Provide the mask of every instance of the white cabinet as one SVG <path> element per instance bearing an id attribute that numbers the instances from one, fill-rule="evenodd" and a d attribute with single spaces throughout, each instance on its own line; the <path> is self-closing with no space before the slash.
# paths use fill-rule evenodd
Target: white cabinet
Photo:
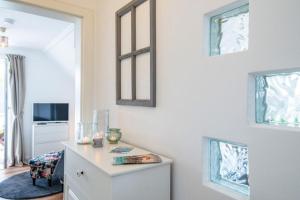
<path id="1" fill-rule="evenodd" d="M 65 174 L 64 181 L 64 200 L 88 200 L 87 196 L 83 193 L 80 187 L 77 183 L 74 183 L 74 180 L 73 180 L 69 177 L 66 175 Z"/>
<path id="2" fill-rule="evenodd" d="M 69 200 L 77 199 L 80 200 L 149 200 L 170 200 L 170 172 L 171 160 L 162 156 L 162 163 L 142 165 L 132 165 L 112 166 L 112 158 L 115 156 L 120 156 L 120 154 L 113 154 L 109 152 L 114 145 L 107 145 L 103 148 L 94 148 L 89 145 L 78 145 L 71 142 L 65 143 L 65 170 L 64 199 Z M 151 153 L 136 147 L 127 155 L 137 155 Z M 120 146 L 131 146 L 121 142 Z"/>
<path id="3" fill-rule="evenodd" d="M 74 193 L 71 189 L 72 188 L 67 187 L 67 191 L 68 195 L 67 194 L 68 199 L 66 200 L 79 200 L 79 199 Z"/>
<path id="4" fill-rule="evenodd" d="M 50 123 L 34 123 L 32 126 L 32 157 L 36 157 L 38 155 L 44 154 L 53 151 L 59 151 L 64 149 L 64 145 L 60 142 L 68 140 L 69 131 L 69 127 L 67 122 L 58 123 L 54 123 L 48 122 Z"/>

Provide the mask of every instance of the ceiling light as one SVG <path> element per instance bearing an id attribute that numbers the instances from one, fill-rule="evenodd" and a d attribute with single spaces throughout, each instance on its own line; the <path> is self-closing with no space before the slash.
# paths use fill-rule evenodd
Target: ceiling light
<path id="1" fill-rule="evenodd" d="M 6 29 L 5 27 L 0 27 L 0 32 L 5 33 Z"/>
<path id="2" fill-rule="evenodd" d="M 4 27 L 8 27 L 12 26 L 15 22 L 15 20 L 10 18 L 5 18 L 3 21 L 3 25 Z"/>
<path id="3" fill-rule="evenodd" d="M 8 37 L 3 35 L 0 35 L 0 48 L 4 48 L 8 47 Z M 0 27 L 0 32 L 5 33 L 6 29 L 5 27 Z"/>
<path id="4" fill-rule="evenodd" d="M 6 34 L 5 33 L 7 29 L 8 28 L 12 26 L 14 24 L 15 20 L 10 18 L 5 18 L 0 24 L 0 48 L 4 48 L 8 47 L 8 38 Z"/>
<path id="5" fill-rule="evenodd" d="M 0 48 L 4 48 L 8 47 L 8 37 L 4 36 L 0 36 Z"/>

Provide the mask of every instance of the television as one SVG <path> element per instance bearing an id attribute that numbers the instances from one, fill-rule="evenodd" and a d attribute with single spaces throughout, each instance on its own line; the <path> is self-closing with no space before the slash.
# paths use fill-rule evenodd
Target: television
<path id="1" fill-rule="evenodd" d="M 69 104 L 67 103 L 34 103 L 33 106 L 33 121 L 36 122 L 64 122 L 69 120 Z"/>

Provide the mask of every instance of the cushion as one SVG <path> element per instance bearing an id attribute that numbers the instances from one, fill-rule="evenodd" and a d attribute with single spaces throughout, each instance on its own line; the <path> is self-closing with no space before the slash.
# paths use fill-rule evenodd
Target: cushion
<path id="1" fill-rule="evenodd" d="M 46 154 L 38 156 L 34 158 L 29 161 L 29 165 L 32 166 L 38 167 L 39 166 L 52 167 L 56 165 L 57 161 L 61 158 L 62 152 L 51 152 Z"/>
<path id="2" fill-rule="evenodd" d="M 63 155 L 63 151 L 59 152 L 53 152 L 38 156 L 34 158 L 29 161 L 30 169 L 30 171 L 32 178 L 42 178 L 42 177 L 46 178 L 51 179 L 54 169 L 56 165 Z"/>

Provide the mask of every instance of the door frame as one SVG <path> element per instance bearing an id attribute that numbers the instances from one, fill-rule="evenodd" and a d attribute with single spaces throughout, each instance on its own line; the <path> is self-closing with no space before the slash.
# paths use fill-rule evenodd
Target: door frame
<path id="1" fill-rule="evenodd" d="M 4 138 L 4 169 L 8 168 L 7 167 L 7 158 L 8 154 L 7 149 L 7 141 L 8 135 L 7 137 L 8 127 L 8 91 L 9 87 L 8 85 L 9 77 L 8 72 L 9 74 L 8 67 L 8 60 L 7 58 L 3 58 L 5 59 L 5 79 L 4 77 L 5 85 L 4 83 L 5 91 L 5 98 L 4 102 L 5 114 L 5 119 Z"/>
<path id="2" fill-rule="evenodd" d="M 93 103 L 93 88 L 94 76 L 93 77 L 94 66 L 94 11 L 89 9 L 66 3 L 60 1 L 46 0 L 2 0 L 0 3 L 0 8 L 10 9 L 28 13 L 52 18 L 71 22 L 75 24 L 75 40 L 76 56 L 75 67 L 76 67 L 75 74 L 75 124 L 81 121 L 90 121 L 92 117 Z M 5 165 L 7 162 L 7 143 L 5 143 Z M 75 131 L 70 134 L 70 139 L 75 139 Z"/>
<path id="3" fill-rule="evenodd" d="M 94 65 L 94 11 L 87 8 L 85 8 L 59 1 L 47 0 L 2 0 L 0 3 L 0 8 L 6 8 L 20 11 L 52 18 L 73 22 L 75 25 L 75 37 L 76 57 L 75 88 L 75 122 L 88 121 L 92 119 L 93 101 L 93 87 L 94 77 L 93 78 Z"/>
<path id="4" fill-rule="evenodd" d="M 0 59 L 4 59 L 5 60 L 4 65 L 4 160 L 3 158 L 4 165 L 4 169 L 8 168 L 7 167 L 7 141 L 8 123 L 8 88 L 9 90 L 8 85 L 9 78 L 8 75 L 8 60 L 5 55 L 1 54 L 0 55 Z"/>

